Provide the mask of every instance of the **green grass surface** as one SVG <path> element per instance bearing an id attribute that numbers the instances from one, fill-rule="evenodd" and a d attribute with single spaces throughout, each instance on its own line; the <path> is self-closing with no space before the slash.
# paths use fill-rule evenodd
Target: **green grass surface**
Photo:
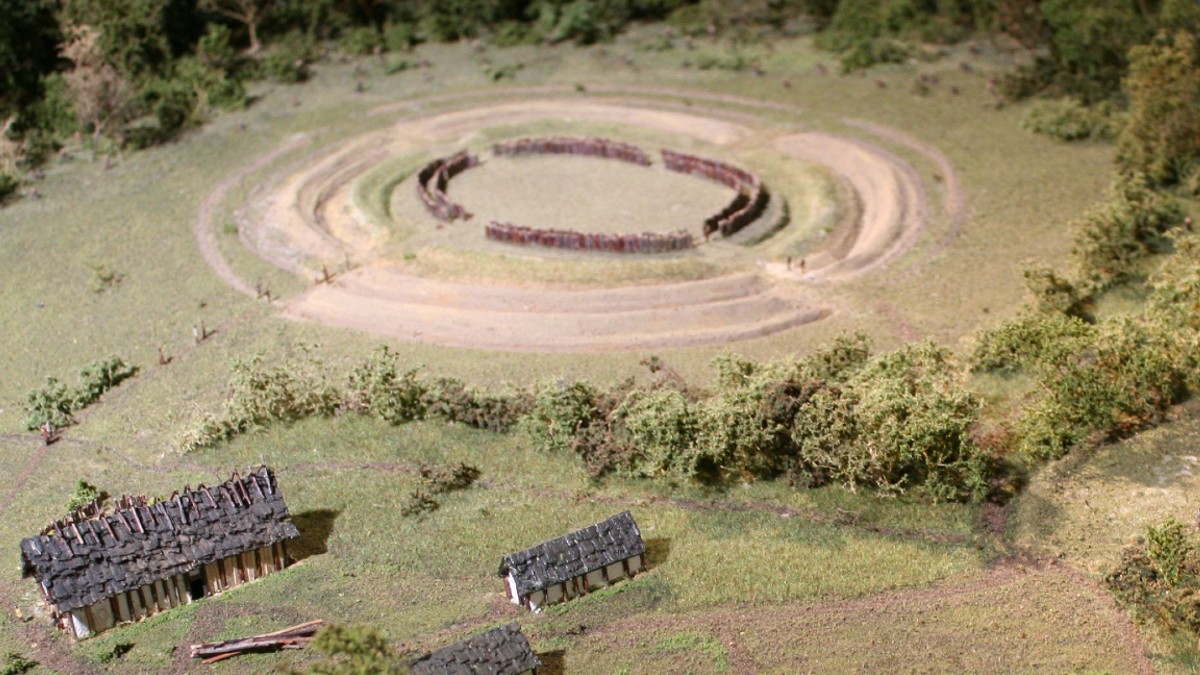
<path id="1" fill-rule="evenodd" d="M 19 649 L 43 660 L 133 673 L 203 669 L 186 661 L 186 644 L 274 629 L 313 618 L 375 625 L 411 649 L 430 649 L 509 620 L 520 620 L 538 651 L 554 651 L 567 673 L 920 670 L 1130 672 L 1140 667 L 1121 616 L 1083 576 L 1036 569 L 1025 576 L 994 565 L 994 550 L 1006 548 L 980 528 L 981 509 L 767 483 L 716 491 L 627 480 L 590 481 L 574 458 L 535 453 L 521 434 L 502 436 L 434 422 L 395 427 L 350 415 L 273 428 L 208 451 L 179 455 L 178 436 L 226 398 L 230 360 L 257 352 L 278 360 L 311 349 L 336 374 L 384 341 L 408 364 L 487 386 L 565 376 L 610 382 L 640 371 L 645 353 L 524 355 L 435 347 L 283 320 L 272 308 L 225 287 L 200 257 L 192 229 L 201 203 L 226 177 L 303 132 L 311 143 L 238 183 L 218 206 L 219 250 L 240 274 L 287 296 L 309 283 L 262 262 L 225 229 L 258 186 L 331 144 L 388 123 L 371 108 L 441 94 L 479 94 L 423 109 L 514 99 L 504 87 L 550 84 L 617 101 L 623 88 L 665 87 L 765 99 L 790 107 L 754 112 L 777 126 L 835 131 L 876 143 L 910 161 L 932 191 L 933 218 L 912 252 L 878 274 L 813 291 L 851 308 L 810 326 L 743 343 L 661 351 L 661 356 L 693 383 L 707 382 L 713 356 L 732 350 L 760 360 L 806 353 L 844 331 L 863 330 L 883 349 L 918 335 L 953 344 L 1014 312 L 1022 297 L 1020 269 L 1026 258 L 1055 265 L 1070 248 L 1065 223 L 1103 195 L 1112 147 L 1059 145 L 1019 130 L 1020 106 L 987 111 L 986 75 L 1008 57 L 961 53 L 939 62 L 886 67 L 866 78 L 819 75 L 813 65 L 833 61 L 801 38 L 761 54 L 766 76 L 689 67 L 703 50 L 639 51 L 651 28 L 639 28 L 613 46 L 491 49 L 496 63 L 526 63 L 513 82 L 491 83 L 468 45 L 424 45 L 417 52 L 434 66 L 385 76 L 374 62 L 317 65 L 315 80 L 302 86 L 257 85 L 255 106 L 219 119 L 171 145 L 117 158 L 111 171 L 79 150 L 50 167 L 38 200 L 26 199 L 0 211 L 0 265 L 6 272 L 0 307 L 0 459 L 9 470 L 0 482 L 0 649 Z M 294 548 L 300 563 L 270 578 L 77 644 L 48 629 L 32 581 L 21 579 L 16 542 L 61 514 L 79 477 L 113 493 L 164 494 L 264 461 L 274 467 L 304 537 Z M 1015 507 L 1010 543 L 1058 554 L 1089 572 L 1101 570 L 1129 537 L 1163 514 L 1189 519 L 1194 423 L 1185 421 L 1042 473 Z M 630 581 L 534 616 L 506 602 L 494 572 L 500 556 L 628 508 L 650 541 L 652 569 Z M 141 373 L 107 394 L 50 449 L 22 432 L 25 394 L 50 375 L 69 380 L 83 364 L 111 353 L 141 367 Z M 941 210 L 941 188 L 929 159 L 839 122 L 844 116 L 883 122 L 939 148 L 953 162 L 969 198 L 970 218 L 959 233 Z M 442 497 L 441 508 L 418 518 L 399 517 L 396 506 L 415 485 L 419 462 L 461 462 L 481 468 L 478 486 Z M 724 261 L 679 260 L 640 267 L 632 261 L 582 267 L 578 279 L 696 278 L 724 271 Z M 401 238 L 413 269 L 455 278 L 491 261 Z M 373 217 L 392 216 L 385 196 L 421 159 L 404 155 L 360 183 L 355 198 Z M 738 154 L 772 180 L 811 181 L 817 195 L 824 180 L 751 145 Z M 215 672 L 261 672 L 313 658 L 306 653 L 237 658 L 211 668 Z M 750 259 L 802 254 L 807 238 L 787 230 L 748 250 Z M 736 115 L 746 106 L 667 92 L 639 96 Z M 515 257 L 500 270 L 522 269 L 529 281 L 564 280 L 564 263 L 551 260 L 535 269 Z M 92 288 L 97 264 L 124 274 L 122 282 L 97 294 Z M 941 75 L 930 96 L 916 96 L 908 86 L 920 70 Z M 821 202 L 792 205 L 795 222 L 821 222 Z M 192 327 L 201 322 L 218 332 L 198 346 L 192 343 Z M 1000 406 L 1007 383 L 978 383 Z M 365 93 L 352 92 L 358 66 L 367 69 Z M 960 72 L 957 60 L 971 60 L 976 72 Z M 173 360 L 157 367 L 159 347 Z"/>

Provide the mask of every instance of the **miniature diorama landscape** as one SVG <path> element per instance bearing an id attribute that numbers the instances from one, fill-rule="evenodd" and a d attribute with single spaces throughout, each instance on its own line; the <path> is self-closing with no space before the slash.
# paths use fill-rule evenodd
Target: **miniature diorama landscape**
<path id="1" fill-rule="evenodd" d="M 924 3 L 643 3 L 595 34 L 579 28 L 607 3 L 546 3 L 521 15 L 435 3 L 319 3 L 321 16 L 259 2 L 1 3 L 16 27 L 52 16 L 51 66 L 1 97 L 0 172 L 0 454 L 9 467 L 0 492 L 1 672 L 505 672 L 574 673 L 1015 672 L 1190 672 L 1200 667 L 1199 532 L 1200 240 L 1191 232 L 1200 194 L 1200 11 L 1189 2 L 1117 3 L 1096 15 L 1082 2 Z M 107 39 L 132 15 L 152 18 L 175 54 L 156 66 Z"/>

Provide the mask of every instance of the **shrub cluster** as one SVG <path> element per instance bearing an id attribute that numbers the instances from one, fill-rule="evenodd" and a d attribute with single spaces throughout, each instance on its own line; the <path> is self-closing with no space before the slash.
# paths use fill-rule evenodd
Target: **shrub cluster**
<path id="1" fill-rule="evenodd" d="M 44 386 L 30 392 L 27 397 L 26 407 L 27 411 L 26 428 L 35 431 L 48 421 L 54 428 L 61 428 L 75 424 L 74 414 L 95 402 L 107 391 L 136 374 L 137 368 L 128 364 L 120 357 L 113 356 L 87 364 L 81 371 L 79 385 L 70 388 L 53 377 L 48 377 Z"/>
<path id="2" fill-rule="evenodd" d="M 5 656 L 3 665 L 0 665 L 0 675 L 19 675 L 27 672 L 35 668 L 39 665 L 36 661 L 31 659 L 16 651 L 8 651 Z"/>
<path id="3" fill-rule="evenodd" d="M 508 431 L 529 405 L 529 396 L 521 392 L 489 393 L 467 388 L 462 382 L 449 378 L 426 379 L 415 369 L 400 371 L 395 354 L 385 347 L 377 351 L 351 370 L 343 387 L 338 387 L 328 381 L 321 365 L 306 352 L 304 358 L 274 365 L 267 363 L 261 355 L 234 361 L 230 381 L 230 394 L 220 415 L 209 415 L 184 435 L 181 444 L 185 451 L 201 449 L 274 423 L 353 412 L 372 416 L 396 425 L 429 418 L 436 418 L 494 431 Z"/>
<path id="4" fill-rule="evenodd" d="M 479 478 L 480 472 L 478 468 L 461 462 L 451 467 L 423 464 L 419 469 L 422 485 L 410 493 L 401 506 L 401 514 L 406 517 L 415 516 L 438 509 L 441 504 L 436 497 L 452 492 L 467 489 Z"/>
<path id="5" fill-rule="evenodd" d="M 1195 538 L 1184 524 L 1173 518 L 1148 528 L 1144 541 L 1125 550 L 1117 568 L 1105 576 L 1106 584 L 1120 600 L 1133 607 L 1142 620 L 1158 624 L 1170 632 L 1189 635 L 1193 641 L 1200 630 L 1200 560 Z"/>
<path id="6" fill-rule="evenodd" d="M 1108 319 L 1095 324 L 1057 312 L 1031 311 L 980 335 L 971 363 L 977 371 L 1021 372 L 1029 376 L 1035 387 L 1015 424 L 1017 446 L 1031 458 L 1056 458 L 1087 438 L 1117 438 L 1159 422 L 1167 409 L 1200 387 L 1200 239 L 1195 234 L 1177 233 L 1174 242 L 1176 251 L 1150 279 L 1150 292 L 1144 310 L 1139 314 Z"/>
<path id="7" fill-rule="evenodd" d="M 1068 97 L 1039 100 L 1032 104 L 1021 119 L 1021 128 L 1065 142 L 1083 140 L 1109 140 L 1115 137 L 1118 125 L 1114 119 L 1114 112 L 1110 104 L 1100 104 L 1090 107 L 1085 106 L 1075 99 Z"/>
<path id="8" fill-rule="evenodd" d="M 609 473 L 711 483 L 784 477 L 806 487 L 836 482 L 855 488 L 872 488 L 887 492 L 914 492 L 933 500 L 976 500 L 985 497 L 996 468 L 971 439 L 968 432 L 978 413 L 978 401 L 962 387 L 961 372 L 947 351 L 925 342 L 871 358 L 863 337 L 844 339 L 811 357 L 792 363 L 759 364 L 727 356 L 716 360 L 717 383 L 711 392 L 688 392 L 666 386 L 635 387 L 629 382 L 605 391 L 585 382 L 549 382 L 537 388 L 533 409 L 521 422 L 538 449 L 572 452 L 581 457 L 594 477 Z"/>
<path id="9" fill-rule="evenodd" d="M 1170 249 L 1165 235 L 1183 221 L 1184 213 L 1177 202 L 1149 185 L 1143 175 L 1135 173 L 1119 176 L 1113 183 L 1110 200 L 1071 225 L 1075 231 L 1074 259 L 1082 285 L 1090 292 L 1097 293 L 1135 277 L 1140 262 L 1150 254 Z"/>

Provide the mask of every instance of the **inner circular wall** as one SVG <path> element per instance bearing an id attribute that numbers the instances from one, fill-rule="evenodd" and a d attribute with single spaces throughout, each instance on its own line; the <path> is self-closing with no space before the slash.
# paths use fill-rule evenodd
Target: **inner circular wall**
<path id="1" fill-rule="evenodd" d="M 698 233 L 705 218 L 722 209 L 733 196 L 732 190 L 712 182 L 668 171 L 658 165 L 647 167 L 590 157 L 552 155 L 511 158 L 491 158 L 455 178 L 448 190 L 450 196 L 478 218 L 510 222 L 532 227 L 570 229 L 589 233 L 668 232 L 684 229 Z"/>

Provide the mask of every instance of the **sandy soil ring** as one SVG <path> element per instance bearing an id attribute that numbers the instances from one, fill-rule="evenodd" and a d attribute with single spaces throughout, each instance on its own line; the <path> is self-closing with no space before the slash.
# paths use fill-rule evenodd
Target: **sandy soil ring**
<path id="1" fill-rule="evenodd" d="M 776 138 L 773 147 L 781 154 L 824 166 L 842 182 L 856 207 L 846 231 L 829 239 L 836 243 L 810 257 L 804 274 L 770 263 L 761 271 L 685 283 L 659 283 L 612 289 L 573 290 L 445 282 L 406 274 L 392 262 L 373 255 L 384 229 L 356 212 L 351 198 L 356 180 L 384 160 L 418 150 L 442 152 L 483 128 L 553 118 L 628 125 L 698 138 L 712 145 L 732 145 L 751 133 L 747 126 L 691 108 L 685 113 L 648 99 L 639 103 L 581 98 L 546 99 L 482 104 L 472 108 L 416 114 L 397 120 L 393 125 L 313 154 L 273 187 L 244 229 L 251 248 L 270 263 L 311 277 L 323 262 L 355 261 L 356 268 L 281 304 L 286 317 L 444 345 L 515 351 L 581 351 L 662 348 L 728 342 L 767 335 L 826 317 L 832 310 L 814 299 L 797 277 L 836 281 L 877 270 L 909 249 L 921 233 L 929 216 L 927 194 L 915 170 L 905 160 L 867 141 L 821 132 L 792 133 Z M 883 126 L 862 124 L 863 129 L 889 141 L 888 132 L 911 148 L 916 141 Z M 230 271 L 214 250 L 204 252 L 218 270 Z M 249 284 L 221 276 L 244 293 Z M 956 191 L 954 205 L 964 214 L 965 202 Z M 937 163 L 943 175 L 954 170 L 945 161 Z M 207 228 L 199 222 L 197 236 Z"/>

